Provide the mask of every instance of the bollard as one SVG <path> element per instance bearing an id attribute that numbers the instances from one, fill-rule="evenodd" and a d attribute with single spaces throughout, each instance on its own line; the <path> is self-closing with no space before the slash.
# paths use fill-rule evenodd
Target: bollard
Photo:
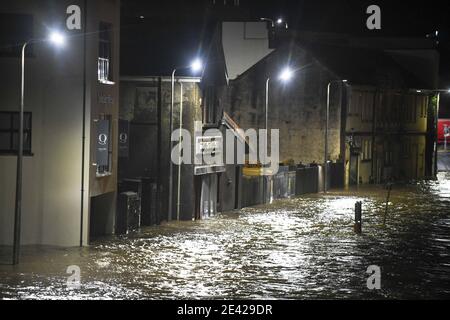
<path id="1" fill-rule="evenodd" d="M 362 233 L 362 202 L 356 202 L 355 207 L 355 222 L 354 229 L 355 233 L 360 234 Z"/>

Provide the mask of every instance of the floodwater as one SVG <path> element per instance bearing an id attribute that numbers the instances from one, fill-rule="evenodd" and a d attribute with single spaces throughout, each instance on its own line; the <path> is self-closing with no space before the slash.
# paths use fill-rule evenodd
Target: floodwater
<path id="1" fill-rule="evenodd" d="M 300 299 L 413 299 L 450 298 L 450 174 L 441 174 L 438 181 L 414 183 L 406 186 L 394 186 L 384 227 L 383 223 L 387 191 L 381 187 L 369 186 L 354 190 L 331 192 L 326 195 L 320 194 L 279 201 L 272 205 L 246 209 L 220 215 L 209 220 L 183 223 L 171 223 L 160 227 L 148 228 L 130 236 L 102 239 L 88 248 L 78 249 L 38 248 L 24 247 L 22 261 L 19 267 L 0 266 L 0 298 L 17 299 L 227 299 L 235 298 Z M 367 268 L 372 265 L 381 267 L 381 290 L 372 291 L 367 288 Z M 78 265 L 81 271 L 81 287 L 77 289 L 67 287 L 67 266 Z M 356 201 L 363 201 L 363 235 L 353 233 L 354 207 Z"/>

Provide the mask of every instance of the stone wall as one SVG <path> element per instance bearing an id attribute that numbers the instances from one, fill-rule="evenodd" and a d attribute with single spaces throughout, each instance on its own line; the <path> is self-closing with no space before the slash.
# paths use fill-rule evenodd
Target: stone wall
<path id="1" fill-rule="evenodd" d="M 270 76 L 269 97 L 269 129 L 280 129 L 280 160 L 284 162 L 307 163 L 324 163 L 327 87 L 328 83 L 336 78 L 306 52 L 297 46 L 289 49 L 281 48 L 270 55 L 240 77 L 230 83 L 225 109 L 240 126 L 245 129 L 253 128 L 258 129 L 265 129 L 265 89 L 266 79 Z M 329 144 L 330 159 L 334 161 L 339 159 L 340 155 L 341 123 L 341 86 L 338 82 L 332 86 L 331 97 Z M 294 69 L 299 69 L 292 80 L 288 83 L 282 83 L 279 78 L 279 72 L 287 65 Z"/>

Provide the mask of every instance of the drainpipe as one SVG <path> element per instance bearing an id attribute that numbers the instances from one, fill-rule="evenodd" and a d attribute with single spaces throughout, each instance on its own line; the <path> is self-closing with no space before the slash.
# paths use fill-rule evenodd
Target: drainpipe
<path id="1" fill-rule="evenodd" d="M 168 216 L 168 221 L 169 223 L 172 219 L 173 197 L 173 163 L 171 157 L 172 147 L 172 143 L 173 121 L 173 115 L 175 99 L 175 76 L 177 69 L 174 69 L 172 73 L 171 82 L 171 104 L 169 114 L 169 163 L 170 161 L 169 170 L 169 193 Z"/>
<path id="2" fill-rule="evenodd" d="M 183 116 L 183 84 L 184 83 L 180 82 L 180 92 L 181 96 L 180 105 L 180 113 L 179 117 L 180 117 L 179 123 L 180 121 L 179 130 L 180 130 L 179 135 L 179 155 L 178 176 L 177 197 L 177 221 L 181 220 L 180 219 L 180 209 L 181 203 L 180 199 L 181 191 L 181 164 L 182 158 L 181 154 L 182 146 L 181 142 L 182 138 Z"/>
<path id="3" fill-rule="evenodd" d="M 375 158 L 376 142 L 376 115 L 378 96 L 378 87 L 374 92 L 373 106 L 372 109 L 372 134 L 371 159 L 372 163 L 371 168 L 371 174 L 373 182 L 374 184 L 376 180 L 375 175 L 376 174 L 375 169 L 376 171 L 375 164 L 376 160 L 375 162 L 376 156 Z"/>
<path id="4" fill-rule="evenodd" d="M 86 54 L 87 44 L 87 0 L 84 0 L 84 20 L 83 50 L 83 95 L 82 126 L 82 154 L 81 177 L 81 198 L 80 221 L 80 247 L 83 247 L 83 242 L 84 210 L 84 195 L 85 191 L 84 187 L 85 181 L 84 175 L 85 171 L 85 156 L 86 134 L 86 109 L 87 87 L 86 89 L 87 81 L 86 63 L 87 59 Z"/>
<path id="5" fill-rule="evenodd" d="M 329 136 L 329 124 L 330 104 L 330 96 L 331 86 L 333 82 L 330 82 L 327 87 L 327 92 L 326 113 L 326 122 L 325 135 L 324 166 L 324 179 L 323 177 L 324 183 L 324 191 L 326 194 L 327 190 L 328 172 L 328 146 L 329 140 L 328 142 Z"/>
<path id="6" fill-rule="evenodd" d="M 266 150 L 264 154 L 266 155 L 268 151 L 268 141 L 269 137 L 268 128 L 268 123 L 269 101 L 269 92 L 270 82 L 271 78 L 269 76 L 266 81 L 265 96 L 265 118 L 266 140 L 266 144 L 265 148 Z M 267 159 L 265 157 L 264 162 L 263 169 L 262 169 L 264 174 L 263 175 L 264 180 L 263 183 L 263 203 L 265 204 L 269 202 L 266 198 L 269 188 L 269 179 L 265 172 Z"/>
<path id="7" fill-rule="evenodd" d="M 437 96 L 437 104 L 435 112 L 436 112 L 435 116 L 435 120 L 434 129 L 435 130 L 434 137 L 434 152 L 435 156 L 434 161 L 434 175 L 437 179 L 438 169 L 438 124 L 439 120 L 440 102 L 440 93 L 438 93 Z"/>

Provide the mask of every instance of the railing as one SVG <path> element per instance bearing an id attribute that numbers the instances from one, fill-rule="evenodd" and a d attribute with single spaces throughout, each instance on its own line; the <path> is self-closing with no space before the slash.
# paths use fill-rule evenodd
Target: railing
<path id="1" fill-rule="evenodd" d="M 110 63 L 109 59 L 103 58 L 98 58 L 98 80 L 102 83 L 106 83 L 111 84 L 114 82 L 111 82 L 109 78 L 110 72 Z"/>

